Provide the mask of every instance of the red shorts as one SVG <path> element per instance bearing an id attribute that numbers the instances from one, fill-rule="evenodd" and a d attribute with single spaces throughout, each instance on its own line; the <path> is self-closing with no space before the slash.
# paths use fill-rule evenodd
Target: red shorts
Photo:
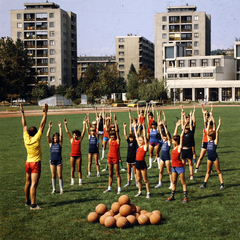
<path id="1" fill-rule="evenodd" d="M 29 174 L 34 173 L 41 173 L 41 163 L 40 161 L 38 162 L 26 162 L 25 165 L 25 172 Z"/>
<path id="2" fill-rule="evenodd" d="M 117 158 L 110 158 L 109 156 L 108 161 L 108 163 L 114 165 L 114 164 L 118 164 L 119 163 L 119 159 Z"/>

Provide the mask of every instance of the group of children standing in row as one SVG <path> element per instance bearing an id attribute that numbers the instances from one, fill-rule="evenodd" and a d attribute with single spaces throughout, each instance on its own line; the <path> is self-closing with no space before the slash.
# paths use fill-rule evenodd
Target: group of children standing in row
<path id="1" fill-rule="evenodd" d="M 159 170 L 159 181 L 155 188 L 161 187 L 164 167 L 166 165 L 170 180 L 170 184 L 169 189 L 173 189 L 171 195 L 166 201 L 173 201 L 174 197 L 178 175 L 179 175 L 183 188 L 184 196 L 183 203 L 188 202 L 187 193 L 187 187 L 185 179 L 185 168 L 187 163 L 189 166 L 190 176 L 190 180 L 193 180 L 193 157 L 196 160 L 194 136 L 195 130 L 195 109 L 186 116 L 184 109 L 181 110 L 181 120 L 177 121 L 175 130 L 172 138 L 167 128 L 166 117 L 163 111 L 157 112 L 157 121 L 155 121 L 155 112 L 153 106 L 150 112 L 150 106 L 146 105 L 146 109 L 141 111 L 137 108 L 138 117 L 132 119 L 130 109 L 129 114 L 130 123 L 129 128 L 130 132 L 127 136 L 127 125 L 124 121 L 124 136 L 128 144 L 127 157 L 127 183 L 124 187 L 130 186 L 130 181 L 132 172 L 134 173 L 136 184 L 139 190 L 135 197 L 142 195 L 142 177 L 145 183 L 147 192 L 147 198 L 151 198 L 149 183 L 147 176 L 147 166 L 145 160 L 145 156 L 148 149 L 150 154 L 148 170 L 152 168 L 153 158 L 153 152 L 155 152 Z M 71 169 L 71 185 L 74 185 L 74 176 L 76 161 L 79 178 L 79 185 L 82 185 L 81 163 L 82 163 L 81 145 L 86 129 L 89 141 L 88 166 L 88 177 L 91 177 L 91 172 L 92 158 L 94 158 L 97 170 L 97 177 L 100 177 L 99 156 L 99 139 L 101 136 L 102 142 L 102 160 L 104 157 L 107 144 L 109 142 L 109 148 L 107 165 L 105 169 L 109 169 L 109 175 L 108 188 L 103 193 L 111 192 L 113 177 L 113 169 L 115 169 L 117 179 L 118 189 L 117 194 L 121 194 L 121 183 L 120 168 L 123 170 L 120 153 L 120 142 L 119 127 L 116 115 L 114 113 L 114 122 L 112 122 L 112 114 L 108 115 L 103 111 L 98 115 L 96 111 L 96 121 L 90 122 L 88 113 L 83 122 L 83 129 L 82 133 L 78 130 L 72 131 L 72 137 L 68 130 L 66 118 L 64 121 L 65 129 L 71 144 L 71 153 L 70 157 Z M 218 157 L 216 152 L 219 136 L 219 130 L 221 123 L 220 116 L 217 130 L 215 125 L 215 121 L 212 114 L 212 107 L 210 112 L 202 107 L 204 121 L 203 142 L 200 156 L 196 165 L 195 174 L 197 172 L 201 162 L 206 152 L 208 153 L 207 170 L 206 176 L 204 182 L 199 188 L 205 188 L 214 162 L 221 184 L 220 189 L 224 188 L 222 175 L 220 170 Z M 50 133 L 52 126 L 52 122 L 50 122 L 47 137 L 49 143 L 51 154 L 50 166 L 52 174 L 52 181 L 53 189 L 52 193 L 56 193 L 56 170 L 58 173 L 60 189 L 60 193 L 63 193 L 62 170 L 62 159 L 61 155 L 62 143 L 62 134 L 61 123 L 58 121 L 59 133 L 54 133 L 51 140 Z M 182 126 L 182 132 L 178 136 L 178 128 Z M 170 158 L 170 152 L 171 144 L 173 144 L 173 149 Z M 145 118 L 147 123 L 147 132 L 145 126 Z M 179 157 L 182 153 L 182 159 Z M 162 154 L 159 155 L 160 149 Z"/>

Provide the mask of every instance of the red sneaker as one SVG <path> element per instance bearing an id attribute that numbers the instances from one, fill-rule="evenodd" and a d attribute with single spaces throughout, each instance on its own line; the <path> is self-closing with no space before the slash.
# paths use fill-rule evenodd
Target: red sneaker
<path id="1" fill-rule="evenodd" d="M 174 197 L 170 197 L 165 201 L 171 201 L 175 200 Z"/>
<path id="2" fill-rule="evenodd" d="M 184 198 L 183 201 L 183 203 L 188 203 L 188 199 L 186 198 Z"/>

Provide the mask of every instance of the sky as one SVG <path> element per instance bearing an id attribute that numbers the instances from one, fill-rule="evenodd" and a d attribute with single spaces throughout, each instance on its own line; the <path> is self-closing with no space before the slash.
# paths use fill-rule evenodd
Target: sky
<path id="1" fill-rule="evenodd" d="M 125 36 L 132 33 L 134 35 L 143 36 L 154 43 L 154 18 L 157 13 L 162 13 L 167 12 L 167 6 L 185 6 L 187 2 L 189 6 L 196 6 L 198 12 L 204 12 L 211 15 L 211 50 L 233 48 L 235 37 L 240 38 L 240 18 L 238 14 L 240 13 L 240 0 L 193 0 L 189 1 L 177 0 L 91 0 L 57 0 L 53 2 L 61 6 L 59 7 L 66 11 L 71 11 L 77 14 L 77 55 L 98 56 L 115 55 L 115 36 Z M 10 10 L 24 9 L 24 3 L 46 2 L 42 0 L 0 0 L 0 37 L 11 37 Z"/>

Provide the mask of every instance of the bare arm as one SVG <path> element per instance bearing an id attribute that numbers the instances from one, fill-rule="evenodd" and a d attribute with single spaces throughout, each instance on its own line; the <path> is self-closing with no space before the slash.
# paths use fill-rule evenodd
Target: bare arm
<path id="1" fill-rule="evenodd" d="M 143 131 L 142 129 L 143 135 L 143 139 L 144 137 L 145 146 L 144 144 L 145 151 L 147 151 L 148 145 L 147 143 L 146 132 L 145 126 L 143 124 Z"/>
<path id="2" fill-rule="evenodd" d="M 24 110 L 22 106 L 22 104 L 20 104 L 20 107 L 22 116 L 21 120 L 22 119 L 23 132 L 27 131 L 27 126 L 25 117 Z"/>
<path id="3" fill-rule="evenodd" d="M 88 123 L 88 119 L 86 119 L 85 124 L 88 136 L 90 135 L 88 125 L 87 121 Z"/>
<path id="4" fill-rule="evenodd" d="M 59 136 L 60 134 L 59 139 L 59 143 L 62 144 L 63 140 L 63 132 L 62 131 L 61 122 L 58 121 L 59 131 Z"/>
<path id="5" fill-rule="evenodd" d="M 179 154 L 180 153 L 182 149 L 183 137 L 186 125 L 187 124 L 184 124 L 181 135 L 180 136 L 180 144 L 178 150 Z"/>
<path id="6" fill-rule="evenodd" d="M 136 140 L 138 144 L 139 145 L 140 145 L 138 135 L 136 129 L 136 125 L 134 125 L 134 131 Z"/>
<path id="7" fill-rule="evenodd" d="M 219 115 L 219 122 L 218 126 L 216 130 L 216 134 L 215 145 L 217 145 L 219 140 L 219 131 L 221 124 L 221 118 Z"/>
<path id="8" fill-rule="evenodd" d="M 87 124 L 85 120 L 85 119 L 84 117 L 83 124 L 83 129 L 80 139 L 81 142 L 83 138 L 85 133 L 86 125 Z"/>
<path id="9" fill-rule="evenodd" d="M 153 104 L 152 103 L 152 109 L 153 117 L 155 120 L 155 113 Z"/>
<path id="10" fill-rule="evenodd" d="M 87 121 L 89 125 L 90 129 L 92 127 L 91 124 L 89 116 L 89 113 L 87 113 Z"/>
<path id="11" fill-rule="evenodd" d="M 189 123 L 190 127 L 190 131 L 192 131 L 193 127 L 192 122 L 192 113 L 191 110 L 189 116 L 190 114 L 190 122 Z"/>
<path id="12" fill-rule="evenodd" d="M 46 102 L 45 105 L 43 108 L 43 113 L 44 111 L 43 117 L 40 124 L 40 125 L 39 129 L 42 133 L 46 124 L 47 116 L 48 109 L 48 105 Z"/>
<path id="13" fill-rule="evenodd" d="M 194 105 L 194 109 L 192 115 L 192 124 L 195 128 L 196 125 L 195 114 L 196 107 Z"/>
<path id="14" fill-rule="evenodd" d="M 177 135 L 178 133 L 178 128 L 181 124 L 181 120 L 178 120 L 177 124 L 176 122 L 175 132 L 174 130 L 174 135 Z"/>
<path id="15" fill-rule="evenodd" d="M 126 141 L 128 139 L 127 134 L 127 133 L 126 129 L 127 125 L 125 121 L 123 125 L 124 127 L 124 134 Z"/>
<path id="16" fill-rule="evenodd" d="M 71 142 L 72 139 L 72 136 L 70 135 L 67 125 L 67 121 L 65 117 L 64 122 L 65 128 L 67 135 Z"/>
<path id="17" fill-rule="evenodd" d="M 49 122 L 49 127 L 47 131 L 47 135 L 46 133 L 48 143 L 51 144 L 52 142 L 51 137 L 50 139 L 50 134 L 52 126 L 52 121 Z"/>

